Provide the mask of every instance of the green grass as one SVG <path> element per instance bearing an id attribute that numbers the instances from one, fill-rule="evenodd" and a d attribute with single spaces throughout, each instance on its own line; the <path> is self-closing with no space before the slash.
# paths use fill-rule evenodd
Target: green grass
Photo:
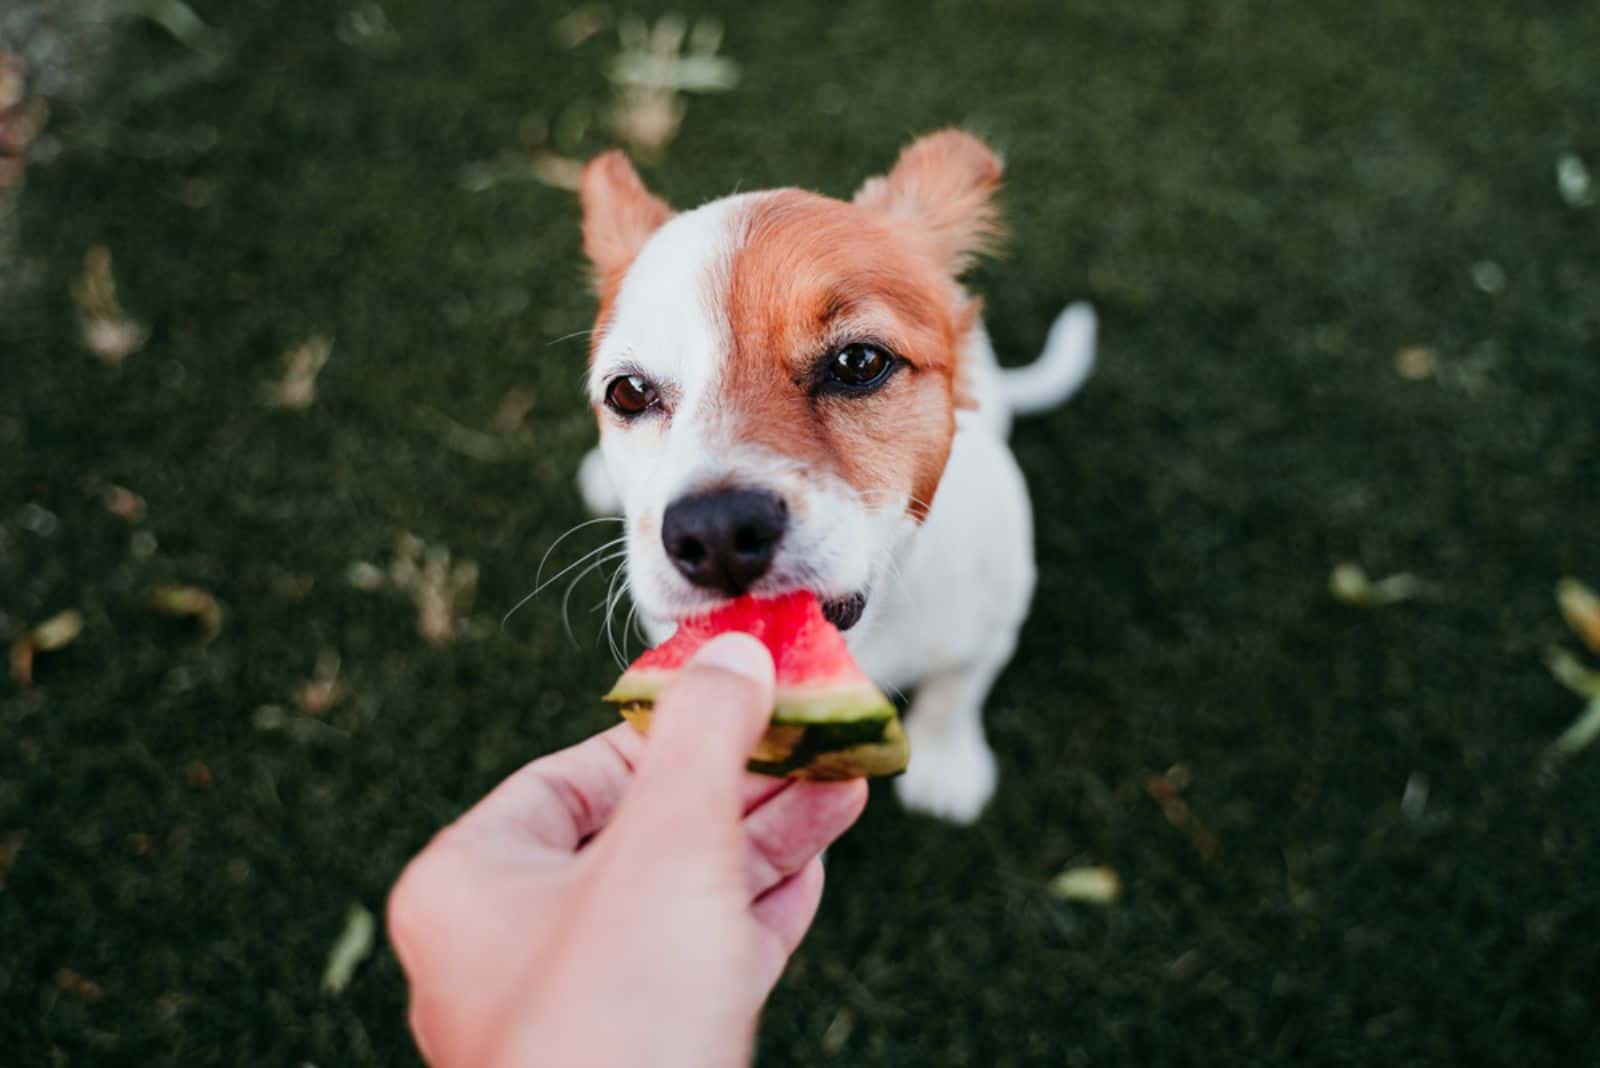
<path id="1" fill-rule="evenodd" d="M 1068 299 L 1091 298 L 1102 315 L 1101 371 L 1069 409 L 1018 427 L 1014 443 L 1035 490 L 1042 576 L 1035 612 L 988 714 L 1004 780 L 980 826 L 965 831 L 906 816 L 886 788 L 835 851 L 821 917 L 766 1014 L 764 1064 L 1579 1063 L 1592 1057 L 1600 966 L 1600 751 L 1581 755 L 1553 780 L 1535 774 L 1540 751 L 1580 710 L 1539 662 L 1545 645 L 1566 641 L 1551 591 L 1565 573 L 1600 582 L 1600 212 L 1558 196 L 1555 161 L 1574 152 L 1600 171 L 1600 7 L 1579 3 L 1373 5 L 906 3 L 715 5 L 744 81 L 732 94 L 692 98 L 683 134 L 646 178 L 682 206 L 732 190 L 794 183 L 843 196 L 917 131 L 961 122 L 1006 154 L 1011 250 L 976 276 L 1003 358 L 1026 359 Z M 432 832 L 522 762 L 610 722 L 597 697 L 612 677 L 588 582 L 574 599 L 575 645 L 551 596 L 470 641 L 426 647 L 403 598 L 348 587 L 351 560 L 386 561 L 396 532 L 408 530 L 481 566 L 480 615 L 494 621 L 529 588 L 538 555 L 582 514 L 570 477 L 594 430 L 577 387 L 588 319 L 571 197 L 530 181 L 467 192 L 461 170 L 514 148 L 530 115 L 578 156 L 602 149 L 608 34 L 568 51 L 549 30 L 565 6 L 388 0 L 396 40 L 379 50 L 343 43 L 337 5 L 197 3 L 231 46 L 214 77 L 157 90 L 192 54 L 151 23 L 124 24 L 97 97 L 56 117 L 66 154 L 33 171 L 18 220 L 27 277 L 0 317 L 0 627 L 79 608 L 88 627 L 71 648 L 39 659 L 35 689 L 0 684 L 0 832 L 27 832 L 0 896 L 0 1048 L 7 1063 L 356 1064 L 410 1062 L 400 970 L 382 947 L 339 998 L 318 992 L 322 967 L 352 902 L 378 910 L 397 871 Z M 93 244 L 112 248 L 123 303 L 153 334 L 119 370 L 101 366 L 79 344 L 67 288 Z M 252 725 L 259 705 L 288 702 L 323 650 L 337 651 L 352 697 L 322 717 L 335 730 L 304 739 Z M 513 386 L 531 391 L 530 433 L 504 462 L 479 462 L 443 444 L 436 415 L 482 429 Z M 321 331 L 337 339 L 309 412 L 271 411 L 258 398 L 284 350 Z M 1368 612 L 1332 600 L 1326 577 L 1344 559 L 1429 580 L 1434 597 Z M 227 621 L 212 643 L 143 607 L 156 583 L 197 583 L 224 601 Z M 1186 766 L 1186 802 L 1221 844 L 1209 863 L 1146 793 L 1146 776 Z M 1081 862 L 1113 865 L 1126 889 L 1106 910 L 1052 900 L 1049 878 Z M 147 498 L 145 557 L 89 491 L 106 481 Z M 1395 373 L 1402 346 L 1432 348 L 1439 371 L 1422 382 Z M 62 967 L 102 985 L 97 1002 L 56 989 Z M 1399 805 L 1413 775 L 1429 784 L 1421 816 Z M 1485 260 L 1504 270 L 1497 293 L 1473 282 Z"/>

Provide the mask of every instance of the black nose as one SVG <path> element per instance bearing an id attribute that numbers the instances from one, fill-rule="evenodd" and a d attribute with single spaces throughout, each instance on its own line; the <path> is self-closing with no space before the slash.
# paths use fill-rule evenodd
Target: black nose
<path id="1" fill-rule="evenodd" d="M 667 507 L 662 522 L 662 538 L 667 554 L 681 574 L 695 584 L 738 596 L 767 572 L 787 526 L 787 507 L 783 499 L 771 493 L 746 490 L 720 490 L 682 498 Z"/>

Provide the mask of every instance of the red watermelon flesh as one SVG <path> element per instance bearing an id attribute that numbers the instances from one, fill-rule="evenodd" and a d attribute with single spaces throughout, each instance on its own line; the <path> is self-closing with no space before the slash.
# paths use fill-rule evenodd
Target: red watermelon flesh
<path id="1" fill-rule="evenodd" d="M 647 729 L 653 703 L 665 685 L 709 639 L 728 632 L 747 632 L 763 642 L 773 657 L 777 679 L 772 723 L 750 762 L 752 770 L 803 777 L 838 778 L 899 773 L 909 758 L 895 709 L 857 665 L 838 630 L 825 619 L 816 596 L 800 590 L 773 598 L 740 597 L 707 615 L 683 621 L 671 638 L 636 659 L 606 696 L 637 728 Z"/>

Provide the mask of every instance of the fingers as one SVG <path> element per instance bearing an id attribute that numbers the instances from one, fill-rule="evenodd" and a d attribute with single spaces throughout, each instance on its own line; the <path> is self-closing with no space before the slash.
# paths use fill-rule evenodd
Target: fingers
<path id="1" fill-rule="evenodd" d="M 657 703 L 659 718 L 650 743 L 625 723 L 522 767 L 453 824 L 450 832 L 493 835 L 510 833 L 557 851 L 570 851 L 610 822 L 647 751 L 667 754 L 657 758 L 672 778 L 694 780 L 702 774 L 694 768 L 713 763 L 725 772 L 712 777 L 722 783 L 731 775 L 741 801 L 737 811 L 750 812 L 787 788 L 785 780 L 744 774 L 739 770 L 767 720 L 771 705 L 771 666 L 769 654 L 754 639 L 733 636 L 734 652 L 706 652 L 730 639 L 709 643 Z"/>
<path id="2" fill-rule="evenodd" d="M 609 822 L 633 776 L 642 747 L 635 731 L 624 723 L 578 744 L 536 760 L 510 776 L 452 826 L 451 833 L 514 834 L 551 849 L 569 852 Z"/>
<path id="3" fill-rule="evenodd" d="M 751 811 L 743 821 L 749 843 L 748 868 L 750 895 L 756 899 L 804 867 L 854 823 L 866 806 L 868 791 L 864 780 L 844 782 L 798 782 Z"/>
<path id="4" fill-rule="evenodd" d="M 742 797 L 748 781 L 744 769 L 748 755 L 766 727 L 773 703 L 773 665 L 765 647 L 747 634 L 725 634 L 706 644 L 664 691 L 656 703 L 649 741 L 629 807 L 651 822 L 672 824 L 673 834 L 694 836 L 694 829 L 721 824 L 724 831 L 743 812 Z"/>
<path id="5" fill-rule="evenodd" d="M 763 951 L 765 958 L 762 963 L 763 975 L 768 990 L 775 984 L 788 961 L 809 928 L 819 907 L 824 885 L 824 871 L 820 859 L 814 857 L 798 872 L 756 901 L 752 908 L 752 914 L 767 936 Z"/>
<path id="6" fill-rule="evenodd" d="M 780 778 L 746 772 L 741 789 L 741 812 L 747 814 L 781 791 L 790 787 L 796 780 Z M 625 761 L 636 770 L 641 765 L 649 740 L 634 728 L 626 731 L 607 731 L 608 735 Z"/>

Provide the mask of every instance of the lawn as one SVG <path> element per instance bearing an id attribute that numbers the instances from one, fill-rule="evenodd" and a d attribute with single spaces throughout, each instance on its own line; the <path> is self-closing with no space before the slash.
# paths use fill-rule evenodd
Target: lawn
<path id="1" fill-rule="evenodd" d="M 973 275 L 1003 360 L 1027 360 L 1066 301 L 1091 299 L 1101 315 L 1101 368 L 1070 407 L 1018 426 L 1013 441 L 1033 488 L 1042 576 L 1034 613 L 987 716 L 1004 777 L 996 801 L 970 830 L 906 815 L 886 787 L 831 857 L 822 913 L 766 1013 L 762 1064 L 1570 1064 L 1591 1060 L 1600 1020 L 1600 746 L 1552 768 L 1546 748 L 1584 709 L 1544 666 L 1552 645 L 1586 657 L 1553 597 L 1563 575 L 1600 585 L 1600 202 L 1599 6 L 1591 3 L 962 3 L 887 3 L 699 4 L 684 14 L 719 18 L 737 86 L 686 96 L 682 128 L 642 170 L 677 205 L 784 183 L 846 196 L 916 132 L 958 123 L 990 139 L 1007 158 L 1008 251 Z M 500 622 L 531 588 L 543 552 L 584 514 L 571 479 L 594 426 L 579 392 L 591 309 L 562 162 L 607 148 L 618 10 L 516 2 L 193 0 L 203 27 L 132 17 L 66 40 L 50 61 L 83 67 L 55 105 L 0 260 L 0 642 L 69 609 L 84 620 L 76 641 L 33 658 L 31 684 L 0 678 L 0 1054 L 8 1064 L 412 1064 L 400 970 L 382 939 L 340 993 L 322 991 L 323 967 L 353 905 L 379 913 L 392 879 L 428 836 L 522 762 L 610 723 L 596 696 L 614 676 L 591 573 L 562 608 L 563 582 Z M 1409 600 L 1362 606 L 1329 593 L 1339 564 L 1420 580 Z M 1108 906 L 1057 899 L 1051 878 L 1084 864 L 1115 869 L 1122 895 Z M 84 283 L 86 255 L 115 277 L 117 309 Z M 583 530 L 551 557 L 568 564 L 603 538 Z M 125 336 L 84 341 L 83 315 Z"/>

